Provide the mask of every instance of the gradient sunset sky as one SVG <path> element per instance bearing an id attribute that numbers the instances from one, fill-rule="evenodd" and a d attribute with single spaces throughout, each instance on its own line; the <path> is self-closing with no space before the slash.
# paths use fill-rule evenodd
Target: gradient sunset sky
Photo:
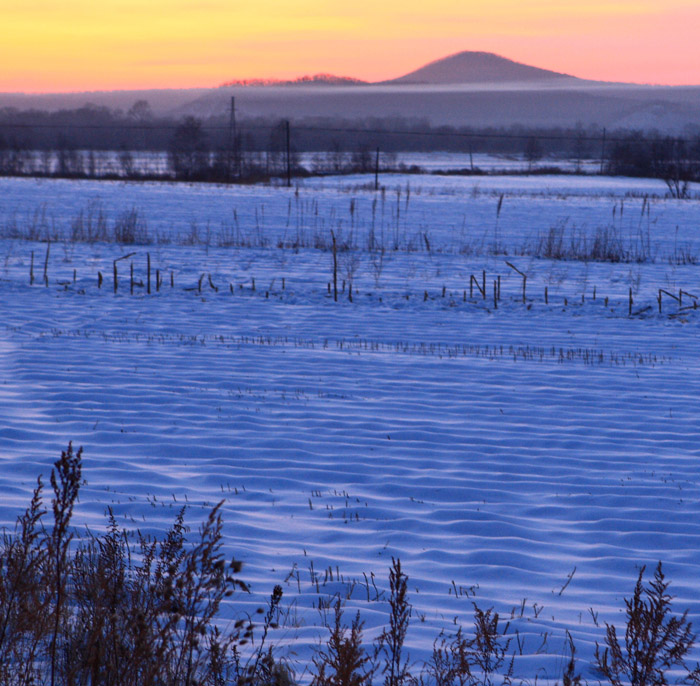
<path id="1" fill-rule="evenodd" d="M 700 26 L 700 0 L 607 0 L 603 1 L 521 0 L 430 0 L 352 0 L 343 3 L 326 0 L 41 0 L 0 0 L 3 34 L 0 43 L 0 91 L 44 92 L 149 88 L 212 87 L 230 79 L 265 77 L 286 78 L 323 71 L 375 81 L 399 76 L 433 60 L 463 50 L 490 51 L 527 64 L 591 79 L 666 84 L 700 84 L 700 52 L 697 33 Z"/>

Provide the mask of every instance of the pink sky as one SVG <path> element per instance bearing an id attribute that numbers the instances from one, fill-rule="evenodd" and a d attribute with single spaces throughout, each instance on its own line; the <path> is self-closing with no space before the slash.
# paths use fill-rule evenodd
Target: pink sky
<path id="1" fill-rule="evenodd" d="M 209 87 L 231 79 L 262 77 L 288 78 L 322 71 L 372 80 L 396 77 L 443 56 L 463 50 L 490 51 L 521 62 L 590 79 L 665 84 L 700 84 L 700 51 L 696 32 L 700 24 L 699 0 L 617 0 L 581 2 L 562 0 L 490 0 L 432 0 L 431 4 L 409 0 L 357 0 L 343 4 L 326 0 L 157 0 L 62 0 L 0 0 L 4 34 L 0 46 L 0 90 L 33 92 L 163 87 Z"/>

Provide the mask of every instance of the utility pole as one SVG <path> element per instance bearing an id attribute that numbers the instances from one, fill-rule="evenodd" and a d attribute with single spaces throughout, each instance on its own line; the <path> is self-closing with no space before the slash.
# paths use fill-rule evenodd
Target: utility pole
<path id="1" fill-rule="evenodd" d="M 376 148 L 375 171 L 375 191 L 379 191 L 379 164 L 380 148 L 378 147 Z"/>
<path id="2" fill-rule="evenodd" d="M 290 125 L 289 120 L 285 120 L 286 147 L 286 163 L 287 183 L 287 187 L 291 187 L 291 170 L 290 147 Z"/>
<path id="3" fill-rule="evenodd" d="M 230 118 L 228 144 L 227 177 L 227 180 L 230 184 L 231 178 L 232 166 L 235 162 L 236 158 L 234 151 L 234 147 L 236 144 L 236 125 L 235 102 L 235 97 L 231 96 Z"/>

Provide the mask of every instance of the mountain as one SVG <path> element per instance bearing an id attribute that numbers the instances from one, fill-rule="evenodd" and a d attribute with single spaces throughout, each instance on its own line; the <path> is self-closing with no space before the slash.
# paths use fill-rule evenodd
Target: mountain
<path id="1" fill-rule="evenodd" d="M 519 63 L 492 53 L 468 51 L 464 51 L 429 63 L 401 77 L 371 84 L 356 78 L 337 76 L 325 73 L 299 77 L 291 80 L 263 79 L 248 79 L 225 82 L 219 87 L 261 87 L 323 85 L 439 85 L 484 84 L 492 85 L 507 84 L 527 84 L 551 82 L 557 82 L 561 84 L 565 81 L 584 83 L 581 79 L 568 75 Z"/>
<path id="2" fill-rule="evenodd" d="M 567 79 L 580 82 L 576 77 L 519 63 L 492 53 L 464 51 L 432 62 L 401 77 L 383 82 L 384 85 L 393 84 L 401 85 L 408 84 L 438 85 L 455 84 L 476 84 L 527 83 Z"/>

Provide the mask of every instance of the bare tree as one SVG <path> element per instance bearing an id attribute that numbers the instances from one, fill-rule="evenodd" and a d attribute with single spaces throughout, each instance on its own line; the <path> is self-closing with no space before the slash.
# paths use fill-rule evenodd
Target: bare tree
<path id="1" fill-rule="evenodd" d="M 169 156 L 172 170 L 178 178 L 190 179 L 203 178 L 208 170 L 208 155 L 206 139 L 202 129 L 202 123 L 199 119 L 189 116 L 184 119 L 176 129 L 170 143 Z"/>
<path id="2" fill-rule="evenodd" d="M 539 141 L 536 137 L 532 136 L 527 139 L 524 152 L 528 165 L 528 172 L 531 172 L 533 165 L 543 157 L 543 150 Z"/>

